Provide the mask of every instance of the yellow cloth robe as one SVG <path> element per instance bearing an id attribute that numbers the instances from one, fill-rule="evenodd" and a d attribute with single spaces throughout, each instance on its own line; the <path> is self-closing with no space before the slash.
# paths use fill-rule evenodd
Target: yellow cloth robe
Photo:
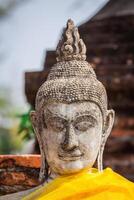
<path id="1" fill-rule="evenodd" d="M 134 183 L 131 182 L 114 172 L 109 168 L 107 168 L 101 172 L 98 172 L 96 169 L 84 170 L 78 173 L 71 175 L 65 176 L 61 176 L 57 178 L 51 182 L 24 198 L 22 199 L 25 200 L 134 200 Z"/>

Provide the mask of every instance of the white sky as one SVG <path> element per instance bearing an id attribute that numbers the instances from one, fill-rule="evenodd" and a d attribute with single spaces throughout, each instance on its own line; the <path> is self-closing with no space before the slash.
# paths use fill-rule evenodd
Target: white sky
<path id="1" fill-rule="evenodd" d="M 9 87 L 11 91 L 12 96 L 12 101 L 17 105 L 21 106 L 25 105 L 26 100 L 24 93 L 24 71 L 37 71 L 42 70 L 42 63 L 44 62 L 45 50 L 48 49 L 55 49 L 57 43 L 62 29 L 65 25 L 68 18 L 72 18 L 76 24 L 80 24 L 84 21 L 88 20 L 107 0 L 56 0 L 29 0 L 28 2 L 21 4 L 6 18 L 2 21 L 0 21 L 0 82 L 0 86 L 3 85 Z"/>

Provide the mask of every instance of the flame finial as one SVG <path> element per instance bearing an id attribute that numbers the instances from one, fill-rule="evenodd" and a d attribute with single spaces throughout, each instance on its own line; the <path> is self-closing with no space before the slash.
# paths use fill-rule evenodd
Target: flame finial
<path id="1" fill-rule="evenodd" d="M 61 40 L 59 41 L 56 52 L 57 56 L 57 58 L 56 58 L 58 62 L 61 61 L 78 60 L 86 60 L 86 47 L 83 41 L 80 37 L 78 30 L 78 29 L 74 24 L 74 23 L 70 18 L 67 23 L 67 27 L 64 29 Z"/>

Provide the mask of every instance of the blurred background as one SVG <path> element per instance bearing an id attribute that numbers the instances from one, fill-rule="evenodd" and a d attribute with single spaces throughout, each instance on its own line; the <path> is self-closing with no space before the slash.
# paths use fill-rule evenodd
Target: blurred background
<path id="1" fill-rule="evenodd" d="M 0 154 L 12 154 L 39 153 L 38 145 L 34 135 L 29 116 L 30 109 L 34 109 L 35 96 L 37 91 L 40 86 L 46 79 L 51 66 L 55 63 L 55 49 L 66 21 L 70 18 L 74 20 L 75 24 L 78 25 L 79 31 L 87 47 L 87 59 L 93 66 L 99 78 L 103 83 L 107 89 L 109 100 L 109 107 L 114 109 L 116 113 L 115 125 L 112 133 L 107 143 L 104 160 L 106 166 L 110 166 L 124 175 L 129 179 L 134 180 L 134 94 L 134 18 L 134 0 L 70 0 L 66 1 L 60 0 L 7 0 L 0 0 Z"/>
<path id="2" fill-rule="evenodd" d="M 39 86 L 42 78 L 42 74 L 39 83 L 36 80 L 35 83 L 30 82 L 28 87 L 25 78 L 25 71 L 39 71 L 43 70 L 45 59 L 47 49 L 55 50 L 59 38 L 62 30 L 69 18 L 73 19 L 77 25 L 90 18 L 106 1 L 104 0 L 97 0 L 93 1 L 87 0 L 82 1 L 80 0 L 70 0 L 66 1 L 60 0 L 53 1 L 41 0 L 0 0 L 0 154 L 23 152 L 23 149 L 27 152 L 27 147 L 23 148 L 25 142 L 32 137 L 31 129 L 28 120 L 28 116 L 27 114 L 32 106 L 34 106 L 34 101 L 35 91 L 31 94 L 34 87 Z M 27 95 L 25 95 L 25 86 L 29 96 L 33 94 L 32 105 L 27 98 Z M 21 134 L 18 134 L 18 128 Z M 30 87 L 32 91 L 29 91 Z"/>

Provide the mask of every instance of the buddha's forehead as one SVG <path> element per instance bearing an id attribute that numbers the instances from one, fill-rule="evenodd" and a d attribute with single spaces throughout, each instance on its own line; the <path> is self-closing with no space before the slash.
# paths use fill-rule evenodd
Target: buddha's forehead
<path id="1" fill-rule="evenodd" d="M 99 107 L 96 103 L 87 101 L 89 102 L 80 102 L 67 104 L 65 103 L 55 103 L 57 102 L 50 103 L 45 106 L 44 111 L 46 113 L 48 112 L 52 114 L 50 115 L 59 115 L 57 116 L 62 117 L 68 119 L 72 119 L 82 115 L 90 115 L 96 118 L 102 117 L 102 115 L 101 111 Z"/>

